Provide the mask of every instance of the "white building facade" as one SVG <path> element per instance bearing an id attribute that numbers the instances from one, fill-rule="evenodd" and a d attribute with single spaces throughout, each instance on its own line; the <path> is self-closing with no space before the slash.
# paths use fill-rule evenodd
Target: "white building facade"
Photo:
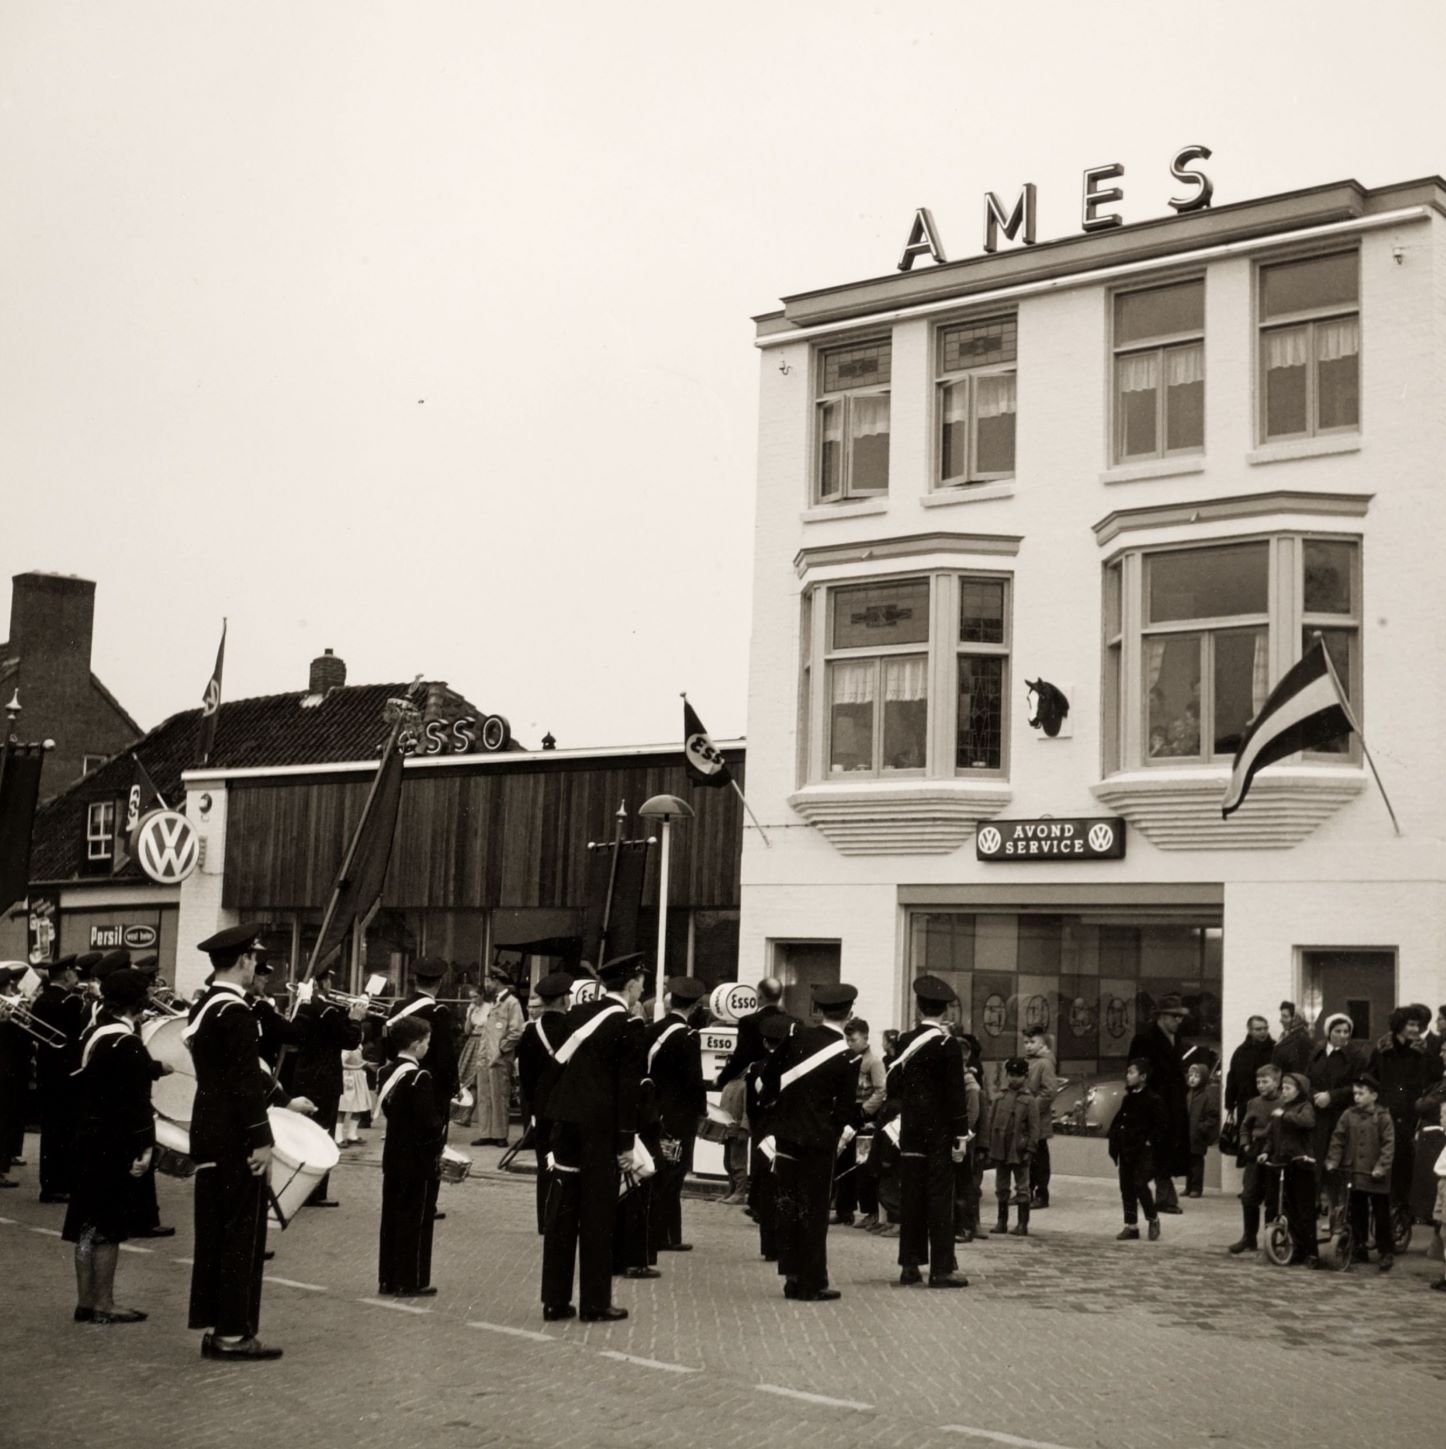
<path id="1" fill-rule="evenodd" d="M 1118 1074 L 1133 1029 L 1166 990 L 1185 996 L 1197 1037 L 1234 1048 L 1249 1016 L 1294 999 L 1310 1017 L 1346 1009 L 1372 1039 L 1398 1001 L 1446 1001 L 1442 631 L 1446 529 L 1446 183 L 1436 178 L 1372 190 L 1351 182 L 1113 228 L 793 297 L 757 322 L 761 400 L 749 727 L 749 798 L 770 836 L 745 831 L 739 975 L 779 973 L 802 1004 L 810 981 L 842 978 L 860 987 L 859 1011 L 876 1027 L 908 1025 L 908 980 L 926 970 L 950 979 L 990 1061 L 1015 1053 L 1023 1026 L 1042 1020 L 1056 1037 L 1062 1072 L 1077 1079 Z M 1219 811 L 1238 739 L 1270 689 L 1319 634 L 1346 684 L 1401 824 L 1397 835 L 1354 738 L 1265 769 L 1230 820 Z M 1056 734 L 1029 724 L 1038 699 L 1026 681 L 1054 685 L 1070 706 Z"/>

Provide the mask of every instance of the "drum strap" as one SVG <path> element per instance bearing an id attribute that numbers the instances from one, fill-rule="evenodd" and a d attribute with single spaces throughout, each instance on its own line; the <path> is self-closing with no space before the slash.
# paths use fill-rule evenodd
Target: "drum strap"
<path id="1" fill-rule="evenodd" d="M 895 1118 L 883 1127 L 883 1132 L 896 1147 L 899 1143 L 901 1132 L 901 1118 Z"/>
<path id="2" fill-rule="evenodd" d="M 609 1018 L 624 1011 L 622 1004 L 611 1002 L 571 1033 L 553 1055 L 559 1065 L 566 1065 L 582 1044 Z"/>
<path id="3" fill-rule="evenodd" d="M 405 1078 L 419 1071 L 418 1063 L 402 1060 L 399 1066 L 379 1091 L 377 1101 L 377 1110 L 381 1111 L 395 1087 Z"/>
<path id="4" fill-rule="evenodd" d="M 668 1025 L 653 1044 L 648 1053 L 647 1064 L 647 1069 L 650 1074 L 657 1054 L 669 1037 L 681 1030 L 686 1030 L 684 1023 L 676 1021 Z"/>
<path id="5" fill-rule="evenodd" d="M 386 1024 L 389 1028 L 393 1023 L 413 1014 L 427 1006 L 435 1004 L 435 998 L 423 996 L 410 1003 L 395 1014 Z"/>
<path id="6" fill-rule="evenodd" d="M 122 1023 L 112 1023 L 98 1027 L 92 1031 L 85 1042 L 79 1068 L 70 1075 L 79 1076 L 87 1067 L 98 1044 L 106 1038 L 133 1035 L 133 1029 L 130 1025 Z"/>
<path id="7" fill-rule="evenodd" d="M 823 1065 L 848 1051 L 847 1041 L 841 1036 L 837 1040 L 785 1071 L 780 1078 L 779 1089 L 782 1091 Z"/>
<path id="8" fill-rule="evenodd" d="M 182 1032 L 182 1040 L 189 1046 L 205 1019 L 212 1011 L 224 1009 L 228 1005 L 246 1005 L 242 996 L 228 992 L 219 992 L 203 1002 L 194 1018 Z"/>
<path id="9" fill-rule="evenodd" d="M 887 1068 L 886 1075 L 900 1067 L 921 1049 L 936 1040 L 944 1039 L 946 1034 L 940 1027 L 929 1026 L 922 1031 Z"/>

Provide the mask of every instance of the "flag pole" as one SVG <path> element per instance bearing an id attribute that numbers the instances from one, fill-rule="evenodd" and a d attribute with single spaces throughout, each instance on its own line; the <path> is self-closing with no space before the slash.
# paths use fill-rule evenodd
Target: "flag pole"
<path id="1" fill-rule="evenodd" d="M 736 780 L 730 775 L 729 782 L 735 791 L 745 810 L 762 837 L 766 847 L 771 848 L 771 843 L 764 828 L 744 796 Z"/>
<path id="2" fill-rule="evenodd" d="M 1378 787 L 1392 823 L 1396 835 L 1400 837 L 1402 833 L 1400 826 L 1368 746 L 1366 739 L 1343 688 L 1321 631 L 1315 630 L 1313 637 L 1322 650 L 1326 665 L 1343 712 L 1360 741 L 1363 754 Z"/>

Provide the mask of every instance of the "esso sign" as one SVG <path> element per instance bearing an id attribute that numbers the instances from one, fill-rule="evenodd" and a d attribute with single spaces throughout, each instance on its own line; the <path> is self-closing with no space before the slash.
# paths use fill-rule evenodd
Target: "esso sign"
<path id="1" fill-rule="evenodd" d="M 740 983 L 723 983 L 714 989 L 709 998 L 709 1007 L 714 1019 L 735 1025 L 744 1016 L 754 1012 L 759 1008 L 756 988 Z"/>
<path id="2" fill-rule="evenodd" d="M 604 987 L 602 982 L 594 978 L 584 978 L 575 981 L 572 989 L 571 998 L 574 1004 L 579 1004 L 593 1001 L 599 999 L 604 993 Z"/>
<path id="3" fill-rule="evenodd" d="M 484 717 L 466 716 L 454 720 L 430 719 L 418 730 L 405 730 L 399 740 L 399 748 L 407 755 L 430 756 L 479 753 L 496 753 L 506 751 L 511 743 L 510 724 L 501 715 L 489 715 Z"/>

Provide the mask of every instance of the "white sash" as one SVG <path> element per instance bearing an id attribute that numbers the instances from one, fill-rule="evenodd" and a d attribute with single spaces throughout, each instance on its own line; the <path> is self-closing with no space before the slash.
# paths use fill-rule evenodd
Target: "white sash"
<path id="1" fill-rule="evenodd" d="M 133 1027 L 124 1023 L 110 1023 L 94 1029 L 87 1038 L 83 1051 L 79 1068 L 70 1075 L 79 1076 L 88 1066 L 95 1048 L 101 1040 L 109 1037 L 133 1035 Z"/>
<path id="2" fill-rule="evenodd" d="M 219 1004 L 223 1007 L 228 1004 L 246 1005 L 244 997 L 228 992 L 218 992 L 202 1004 L 195 1018 L 182 1032 L 182 1039 L 189 1047 L 207 1015 Z"/>
<path id="3" fill-rule="evenodd" d="M 377 1110 L 381 1111 L 396 1085 L 405 1078 L 419 1071 L 419 1064 L 403 1059 L 395 1072 L 391 1075 L 378 1093 L 377 1104 Z"/>
<path id="4" fill-rule="evenodd" d="M 674 1021 L 666 1027 L 653 1044 L 648 1053 L 647 1062 L 647 1072 L 651 1073 L 655 1058 L 658 1052 L 667 1039 L 679 1030 L 685 1030 L 685 1024 L 680 1021 Z"/>
<path id="5" fill-rule="evenodd" d="M 942 1028 L 930 1025 L 923 1030 L 887 1068 L 886 1075 L 901 1066 L 922 1048 L 937 1039 L 943 1039 L 947 1035 Z"/>
<path id="6" fill-rule="evenodd" d="M 779 1090 L 782 1091 L 809 1073 L 840 1055 L 848 1052 L 848 1043 L 842 1036 L 784 1072 L 780 1078 Z"/>
<path id="7" fill-rule="evenodd" d="M 389 1030 L 394 1023 L 418 1011 L 429 1004 L 435 1004 L 435 998 L 422 996 L 403 1008 L 388 1020 L 384 1029 Z"/>
<path id="8" fill-rule="evenodd" d="M 574 1031 L 569 1036 L 553 1054 L 555 1060 L 561 1065 L 566 1065 L 579 1048 L 611 1015 L 623 1012 L 624 1009 L 620 1003 L 610 1002 L 607 1006 Z"/>

